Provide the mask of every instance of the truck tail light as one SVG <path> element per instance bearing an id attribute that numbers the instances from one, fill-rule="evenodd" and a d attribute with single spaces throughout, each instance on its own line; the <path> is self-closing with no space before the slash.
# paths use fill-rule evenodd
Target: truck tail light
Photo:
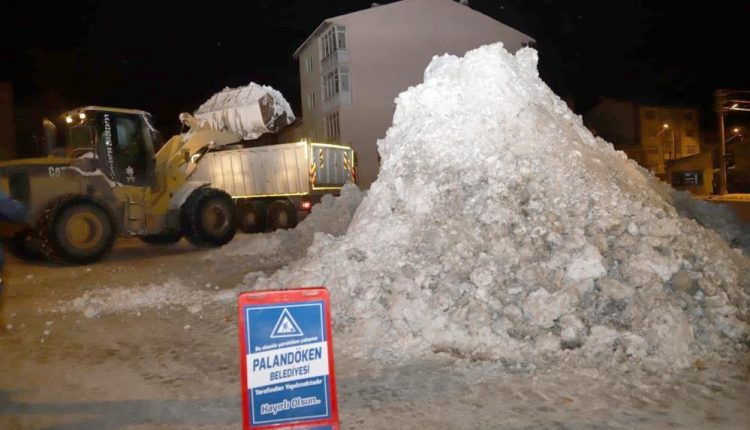
<path id="1" fill-rule="evenodd" d="M 311 210 L 312 204 L 312 202 L 308 201 L 303 201 L 301 204 L 301 209 L 307 211 Z"/>

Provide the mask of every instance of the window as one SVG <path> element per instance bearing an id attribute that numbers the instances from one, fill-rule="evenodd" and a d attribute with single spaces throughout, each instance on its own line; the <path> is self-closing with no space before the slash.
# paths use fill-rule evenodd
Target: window
<path id="1" fill-rule="evenodd" d="M 305 69 L 306 73 L 309 73 L 313 71 L 313 64 L 312 57 L 308 56 L 309 57 L 306 57 L 304 62 L 305 64 Z"/>
<path id="2" fill-rule="evenodd" d="M 320 38 L 322 58 L 324 60 L 329 56 L 338 50 L 343 50 L 347 49 L 346 30 L 345 26 L 336 25 L 338 26 L 333 26 Z"/>
<path id="3" fill-rule="evenodd" d="M 699 171 L 685 171 L 683 172 L 674 172 L 672 176 L 672 185 L 675 186 L 683 185 L 685 186 L 694 185 L 698 185 L 702 184 L 703 180 L 703 172 Z"/>
<path id="4" fill-rule="evenodd" d="M 334 112 L 326 116 L 326 136 L 329 141 L 337 141 L 340 135 L 339 116 L 338 112 Z"/>
<path id="5" fill-rule="evenodd" d="M 350 88 L 349 67 L 340 67 L 331 71 L 324 77 L 323 86 L 323 92 L 324 100 L 329 100 L 341 92 L 349 92 Z"/>
<path id="6" fill-rule="evenodd" d="M 697 147 L 693 145 L 688 145 L 687 148 L 687 154 L 690 155 L 697 154 Z"/>
<path id="7" fill-rule="evenodd" d="M 103 112 L 98 114 L 97 129 L 98 140 L 104 144 L 99 146 L 99 159 L 103 161 L 105 172 L 114 180 L 121 183 L 131 185 L 149 185 L 152 181 L 153 157 L 153 139 L 149 128 L 139 115 Z"/>
<path id="8" fill-rule="evenodd" d="M 308 92 L 307 99 L 308 105 L 308 109 L 311 110 L 315 109 L 316 106 L 315 93 L 313 92 L 309 93 Z"/>
<path id="9" fill-rule="evenodd" d="M 686 129 L 686 136 L 691 138 L 695 137 L 695 130 L 691 128 L 687 128 L 689 129 Z"/>
<path id="10" fill-rule="evenodd" d="M 336 26 L 336 29 L 337 49 L 347 49 L 346 42 L 346 28 L 343 26 Z"/>
<path id="11" fill-rule="evenodd" d="M 658 153 L 657 148 L 656 146 L 647 146 L 646 148 L 646 152 L 652 154 L 654 154 Z"/>
<path id="12" fill-rule="evenodd" d="M 350 91 L 349 78 L 349 67 L 340 67 L 338 70 L 339 77 L 340 91 L 342 92 L 346 92 Z"/>

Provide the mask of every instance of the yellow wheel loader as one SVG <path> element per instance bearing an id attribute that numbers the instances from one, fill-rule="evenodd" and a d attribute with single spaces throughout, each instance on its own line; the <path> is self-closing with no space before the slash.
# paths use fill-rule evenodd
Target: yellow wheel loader
<path id="1" fill-rule="evenodd" d="M 242 140 L 237 134 L 198 126 L 189 133 L 174 136 L 155 153 L 161 142 L 147 111 L 90 106 L 66 112 L 56 122 L 44 119 L 44 127 L 49 157 L 0 163 L 0 187 L 12 197 L 26 204 L 31 215 L 29 227 L 10 244 L 12 251 L 27 257 L 40 256 L 61 262 L 84 264 L 98 260 L 111 248 L 117 235 L 140 236 L 146 243 L 175 243 L 183 236 L 193 245 L 203 247 L 221 246 L 232 239 L 237 228 L 235 205 L 230 195 L 204 181 L 191 181 L 190 177 L 202 155 L 210 149 Z M 194 118 L 184 114 L 183 119 L 195 122 Z"/>

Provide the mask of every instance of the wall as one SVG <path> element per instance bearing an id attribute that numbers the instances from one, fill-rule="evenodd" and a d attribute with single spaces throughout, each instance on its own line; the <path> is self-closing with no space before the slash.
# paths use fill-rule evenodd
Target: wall
<path id="1" fill-rule="evenodd" d="M 638 146 L 639 140 L 637 121 L 637 109 L 634 103 L 612 99 L 604 99 L 584 115 L 584 122 L 589 129 L 597 136 L 613 144 L 616 149 L 627 150 L 631 150 Z"/>
<path id="2" fill-rule="evenodd" d="M 665 174 L 666 161 L 694 155 L 700 152 L 700 132 L 698 120 L 699 114 L 697 109 L 685 108 L 677 108 L 653 106 L 639 106 L 639 115 L 640 145 L 644 150 L 646 167 L 658 174 Z M 663 124 L 668 124 L 669 128 L 665 129 Z"/>

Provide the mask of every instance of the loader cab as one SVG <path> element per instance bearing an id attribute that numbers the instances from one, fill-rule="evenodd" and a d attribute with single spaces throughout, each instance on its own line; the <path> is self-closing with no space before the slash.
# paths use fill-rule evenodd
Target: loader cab
<path id="1" fill-rule="evenodd" d="M 111 180 L 123 185 L 142 186 L 151 186 L 155 185 L 154 168 L 155 164 L 154 153 L 154 146 L 159 144 L 160 136 L 152 125 L 150 116 L 147 112 L 136 110 L 89 106 L 64 113 L 58 122 L 62 124 L 57 134 L 65 145 L 57 151 L 63 150 L 66 157 L 80 159 L 82 163 L 91 163 L 100 170 Z"/>

